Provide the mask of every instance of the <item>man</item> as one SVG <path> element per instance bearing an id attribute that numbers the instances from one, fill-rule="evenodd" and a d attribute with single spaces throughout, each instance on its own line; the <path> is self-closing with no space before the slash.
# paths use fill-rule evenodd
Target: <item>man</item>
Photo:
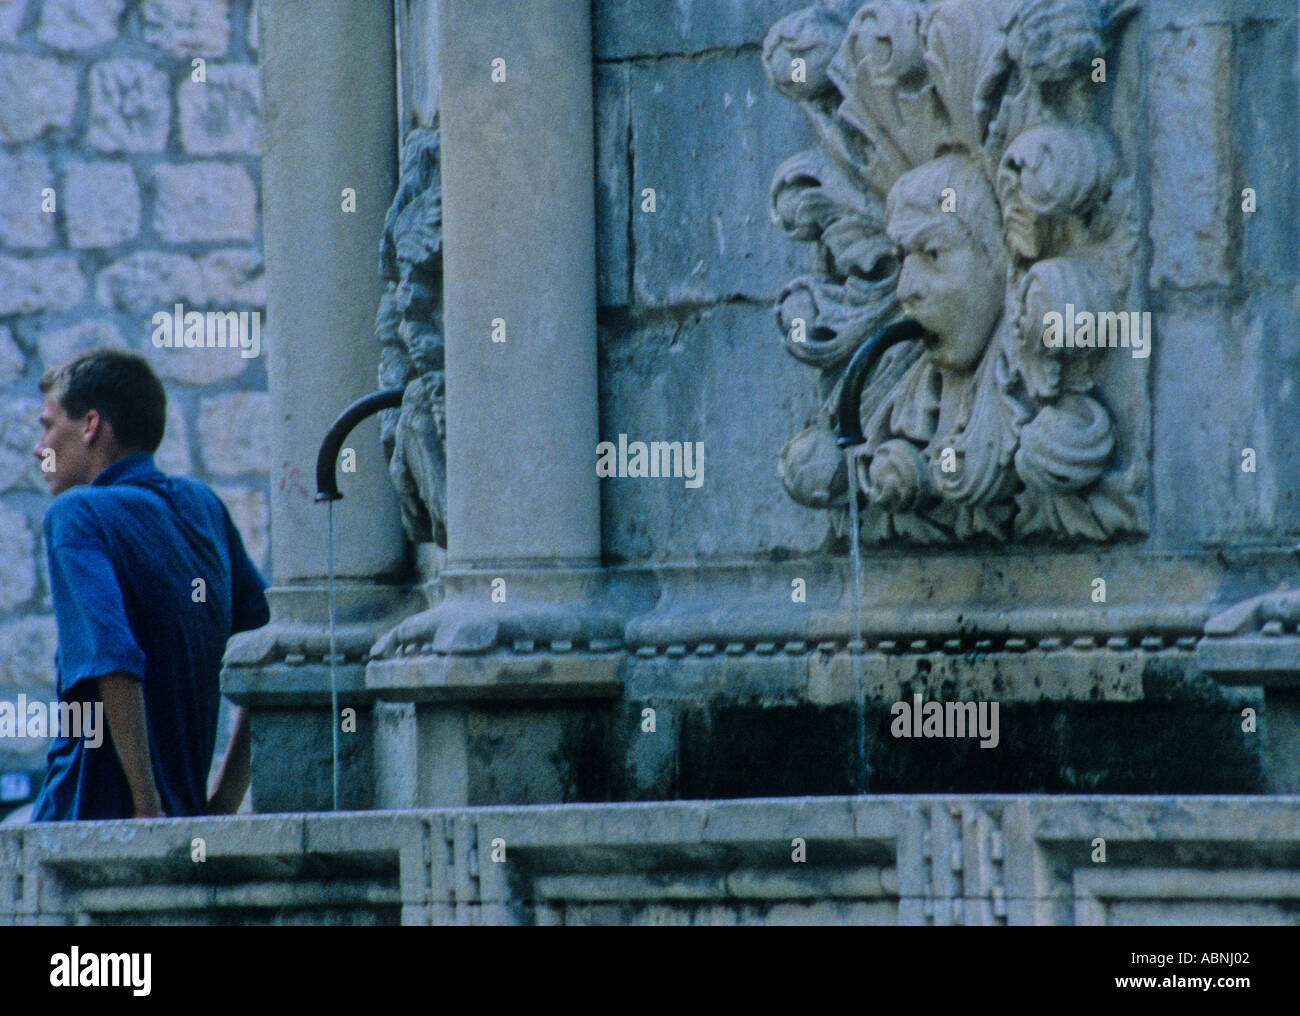
<path id="1" fill-rule="evenodd" d="M 263 626 L 269 619 L 263 580 L 251 562 L 226 509 L 210 488 L 194 480 L 163 475 L 153 463 L 165 426 L 167 395 L 143 358 L 116 350 L 95 350 L 48 370 L 41 379 L 43 435 L 34 449 L 54 498 L 43 521 L 58 639 L 58 696 L 85 711 L 101 701 L 107 733 L 96 748 L 84 737 L 58 731 L 48 755 L 46 780 L 34 807 L 33 821 L 180 816 L 236 812 L 250 782 L 247 713 L 238 709 L 235 731 L 211 799 L 205 791 L 217 730 L 220 664 L 229 635 Z"/>

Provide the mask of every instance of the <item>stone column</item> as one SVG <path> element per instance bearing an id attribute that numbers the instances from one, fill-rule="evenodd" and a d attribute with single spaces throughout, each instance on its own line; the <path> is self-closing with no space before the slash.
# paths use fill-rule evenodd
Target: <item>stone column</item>
<path id="1" fill-rule="evenodd" d="M 471 0 L 444 0 L 439 13 L 446 373 L 448 556 L 439 580 L 440 598 L 426 613 L 406 620 L 381 642 L 367 668 L 366 687 L 376 695 L 377 807 L 458 806 L 483 802 L 537 803 L 563 800 L 575 753 L 604 722 L 608 703 L 622 689 L 616 677 L 628 594 L 610 591 L 600 567 L 600 509 L 595 449 L 598 441 L 593 83 L 589 5 L 568 0 L 535 0 L 511 7 L 508 17 Z"/>
<path id="2" fill-rule="evenodd" d="M 589 5 L 568 0 L 539 0 L 512 7 L 508 18 L 469 0 L 445 0 L 441 16 L 444 260 L 447 389 L 448 563 L 452 569 L 503 565 L 588 566 L 599 562 L 599 489 L 594 466 L 598 431 L 594 222 L 593 95 Z"/>
<path id="3" fill-rule="evenodd" d="M 363 0 L 342 0 L 326 4 L 261 4 L 264 137 L 263 177 L 270 397 L 271 407 L 273 572 L 276 586 L 320 578 L 326 571 L 326 508 L 313 500 L 315 455 L 326 430 L 345 405 L 376 389 L 377 346 L 374 334 L 375 311 L 383 288 L 376 269 L 378 241 L 396 180 L 395 46 L 392 4 Z M 345 499 L 335 505 L 335 560 L 340 576 L 363 577 L 392 572 L 404 561 L 405 541 L 374 418 L 360 425 L 347 444 L 355 449 L 357 471 L 339 481 Z M 344 211 L 344 189 L 355 190 L 355 212 Z"/>
<path id="4" fill-rule="evenodd" d="M 328 809 L 332 794 L 331 676 L 328 658 L 327 506 L 315 501 L 315 459 L 329 425 L 350 402 L 376 390 L 379 352 L 373 322 L 383 287 L 377 271 L 379 237 L 396 182 L 396 63 L 393 3 L 371 0 L 335 0 L 329 3 L 260 3 L 264 138 L 263 187 L 267 304 L 268 382 L 271 406 L 272 623 L 232 640 L 226 656 L 223 691 L 252 712 L 254 806 L 258 811 Z M 338 662 L 333 676 L 342 709 L 355 708 L 354 725 L 340 740 L 340 799 L 344 808 L 368 807 L 373 798 L 369 696 L 364 690 L 364 658 L 375 638 L 409 610 L 410 589 L 390 584 L 406 570 L 407 547 L 375 417 L 356 427 L 345 446 L 354 449 L 356 470 L 339 476 L 343 500 L 334 503 Z"/>

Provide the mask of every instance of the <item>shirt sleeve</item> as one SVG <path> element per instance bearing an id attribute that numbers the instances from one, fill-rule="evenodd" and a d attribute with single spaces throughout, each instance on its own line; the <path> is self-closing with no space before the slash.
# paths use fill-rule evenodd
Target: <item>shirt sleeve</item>
<path id="1" fill-rule="evenodd" d="M 132 632 L 120 586 L 102 531 L 87 520 L 46 515 L 47 557 L 52 597 L 59 637 L 59 690 L 62 695 L 79 682 L 119 672 L 144 680 L 146 659 Z"/>
<path id="2" fill-rule="evenodd" d="M 266 583 L 246 552 L 241 536 L 223 505 L 223 514 L 225 522 L 231 567 L 232 585 L 232 633 L 254 630 L 267 624 L 270 619 L 269 607 L 265 595 Z"/>

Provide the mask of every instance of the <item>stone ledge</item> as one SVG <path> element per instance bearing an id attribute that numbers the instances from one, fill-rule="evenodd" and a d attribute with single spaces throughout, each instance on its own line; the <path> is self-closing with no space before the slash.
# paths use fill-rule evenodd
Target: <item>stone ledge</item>
<path id="1" fill-rule="evenodd" d="M 591 654 L 587 653 L 560 654 L 542 652 L 525 654 L 495 653 L 481 656 L 417 655 L 370 661 L 365 672 L 365 690 L 388 701 L 443 702 L 447 701 L 619 698 L 624 690 L 618 676 L 622 653 Z"/>
<path id="2" fill-rule="evenodd" d="M 1292 923 L 1300 895 L 1300 797 L 1089 797 L 923 795 L 487 808 L 61 824 L 0 829 L 0 924 L 122 923 L 162 920 L 325 923 L 339 920 L 415 924 L 595 923 L 1170 924 Z M 201 865 L 190 860 L 193 837 L 204 837 L 208 859 Z M 1097 839 L 1105 840 L 1107 860 L 1093 863 Z M 804 861 L 791 860 L 802 840 Z"/>

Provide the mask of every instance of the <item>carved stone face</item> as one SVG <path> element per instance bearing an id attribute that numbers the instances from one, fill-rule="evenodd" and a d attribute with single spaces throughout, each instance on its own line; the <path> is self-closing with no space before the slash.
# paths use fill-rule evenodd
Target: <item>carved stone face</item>
<path id="1" fill-rule="evenodd" d="M 890 234 L 901 246 L 904 258 L 896 293 L 906 315 L 920 323 L 935 338 L 929 354 L 934 363 L 945 370 L 972 370 L 984 351 L 1003 302 L 1003 278 L 985 254 L 965 234 L 952 216 L 941 214 L 896 237 L 891 225 Z"/>
<path id="2" fill-rule="evenodd" d="M 993 191 L 973 160 L 953 153 L 928 162 L 899 178 L 886 199 L 886 232 L 903 256 L 896 293 L 906 315 L 920 323 L 933 336 L 929 353 L 932 363 L 947 371 L 970 371 L 979 362 L 1004 304 L 1006 263 L 1001 217 Z"/>

